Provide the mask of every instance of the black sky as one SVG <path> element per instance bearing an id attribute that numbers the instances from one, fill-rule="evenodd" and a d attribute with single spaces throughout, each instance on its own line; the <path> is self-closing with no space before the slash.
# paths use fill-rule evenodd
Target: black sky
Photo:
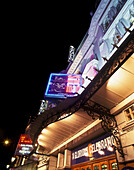
<path id="1" fill-rule="evenodd" d="M 40 100 L 43 99 L 47 83 L 50 73 L 57 73 L 67 68 L 68 62 L 67 63 L 69 46 L 72 45 L 76 48 L 78 47 L 89 27 L 91 19 L 90 13 L 94 8 L 95 1 L 87 0 L 82 1 L 72 0 L 68 0 L 66 1 L 61 1 L 29 2 L 19 1 L 16 3 L 10 2 L 3 4 L 2 21 L 2 30 L 1 35 L 2 35 L 1 68 L 1 106 L 0 131 L 0 152 L 3 158 L 0 160 L 0 164 L 7 164 L 11 156 L 13 156 L 14 149 L 19 139 L 20 135 L 24 133 L 30 115 L 36 115 L 38 112 L 40 104 Z M 2 142 L 5 138 L 9 138 L 12 142 L 10 146 L 8 147 L 3 146 Z"/>

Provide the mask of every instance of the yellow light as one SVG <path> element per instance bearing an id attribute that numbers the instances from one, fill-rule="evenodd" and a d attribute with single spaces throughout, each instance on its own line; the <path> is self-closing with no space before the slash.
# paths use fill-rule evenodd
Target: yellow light
<path id="1" fill-rule="evenodd" d="M 14 157 L 12 157 L 11 160 L 11 162 L 14 162 L 16 158 Z"/>
<path id="2" fill-rule="evenodd" d="M 4 143 L 6 145 L 10 144 L 9 143 L 9 140 L 5 140 Z"/>
<path id="3" fill-rule="evenodd" d="M 10 166 L 11 165 L 6 165 L 7 170 Z"/>

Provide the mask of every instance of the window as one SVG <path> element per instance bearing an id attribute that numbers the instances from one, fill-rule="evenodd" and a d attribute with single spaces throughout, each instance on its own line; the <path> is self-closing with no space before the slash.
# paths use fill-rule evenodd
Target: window
<path id="1" fill-rule="evenodd" d="M 118 169 L 117 164 L 118 163 L 114 162 L 110 165 L 112 166 L 112 170 L 117 170 Z"/>
<path id="2" fill-rule="evenodd" d="M 91 170 L 91 168 L 89 167 L 87 167 L 87 170 Z"/>
<path id="3" fill-rule="evenodd" d="M 134 118 L 134 104 L 133 104 L 126 109 L 124 111 L 127 121 L 133 120 Z"/>
<path id="4" fill-rule="evenodd" d="M 107 164 L 102 164 L 101 167 L 102 170 L 107 170 Z"/>
<path id="5" fill-rule="evenodd" d="M 97 165 L 95 165 L 94 168 L 94 170 L 99 170 L 99 166 Z"/>

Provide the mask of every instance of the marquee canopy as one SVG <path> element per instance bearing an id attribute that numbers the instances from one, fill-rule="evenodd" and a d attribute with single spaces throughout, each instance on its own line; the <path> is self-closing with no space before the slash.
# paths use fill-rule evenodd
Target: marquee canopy
<path id="1" fill-rule="evenodd" d="M 94 120 L 90 118 L 85 110 L 87 104 L 90 112 L 95 112 L 101 114 L 110 115 L 110 110 L 115 107 L 119 103 L 126 99 L 129 96 L 134 96 L 134 90 L 133 86 L 134 82 L 134 55 L 133 51 L 134 47 L 134 34 L 132 31 L 126 40 L 125 40 L 119 48 L 114 54 L 107 62 L 104 67 L 100 70 L 98 74 L 79 96 L 70 98 L 67 98 L 55 107 L 50 109 L 46 111 L 42 114 L 37 117 L 28 127 L 26 133 L 30 134 L 31 138 L 34 143 L 39 142 L 39 144 L 45 148 L 47 154 L 54 154 L 62 148 L 69 148 L 74 147 L 79 144 L 79 140 L 83 142 L 87 140 L 87 133 L 88 135 L 88 139 L 101 132 L 101 133 L 105 132 L 100 127 L 99 121 L 100 123 L 102 121 L 97 119 Z M 65 119 L 58 121 L 61 116 L 65 114 L 70 114 L 71 113 L 72 115 Z M 96 131 L 92 129 L 92 128 L 96 127 Z"/>

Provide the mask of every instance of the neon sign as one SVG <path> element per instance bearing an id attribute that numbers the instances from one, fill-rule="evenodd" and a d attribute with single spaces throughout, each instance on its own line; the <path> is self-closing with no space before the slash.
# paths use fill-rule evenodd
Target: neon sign
<path id="1" fill-rule="evenodd" d="M 58 74 L 52 73 L 50 76 L 46 91 L 45 96 L 46 97 L 53 97 L 58 98 L 71 97 L 76 96 L 82 84 L 82 79 L 81 75 L 62 74 Z"/>
<path id="2" fill-rule="evenodd" d="M 26 135 L 22 134 L 19 141 L 19 144 L 32 144 L 32 141 L 30 137 L 28 136 L 30 135 Z"/>
<path id="3" fill-rule="evenodd" d="M 74 60 L 74 54 L 75 48 L 72 46 L 70 46 L 69 53 L 68 62 L 73 62 Z"/>
<path id="4" fill-rule="evenodd" d="M 33 143 L 29 135 L 22 134 L 20 137 L 18 144 L 16 148 L 15 155 L 26 155 L 30 154 L 33 149 L 33 147 L 32 143 Z"/>

